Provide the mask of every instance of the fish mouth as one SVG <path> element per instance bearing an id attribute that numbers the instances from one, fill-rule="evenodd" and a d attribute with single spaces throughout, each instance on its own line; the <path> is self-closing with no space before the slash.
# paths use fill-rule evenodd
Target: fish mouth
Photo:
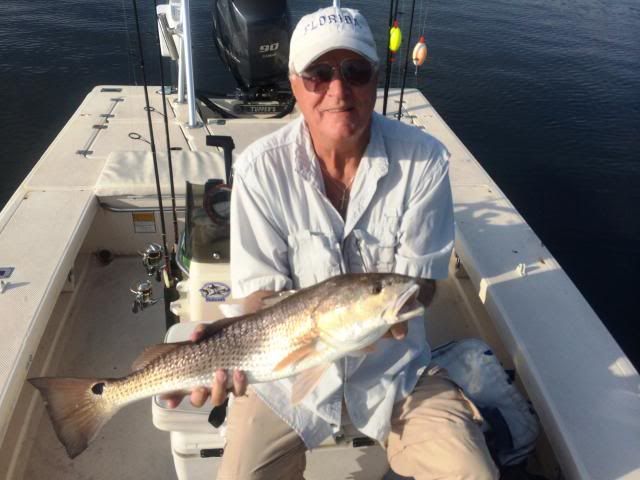
<path id="1" fill-rule="evenodd" d="M 424 306 L 418 302 L 417 297 L 420 289 L 419 285 L 412 283 L 398 298 L 391 309 L 392 317 L 392 323 L 399 323 L 421 315 L 424 313 Z"/>

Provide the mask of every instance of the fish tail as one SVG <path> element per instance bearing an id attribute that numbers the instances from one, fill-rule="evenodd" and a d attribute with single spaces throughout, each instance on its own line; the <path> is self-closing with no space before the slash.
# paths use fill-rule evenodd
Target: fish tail
<path id="1" fill-rule="evenodd" d="M 74 458 L 85 450 L 90 442 L 102 427 L 118 410 L 119 406 L 103 397 L 103 392 L 106 380 L 93 378 L 67 378 L 41 377 L 28 379 L 30 383 L 40 391 L 57 436 L 64 446 L 70 458 Z"/>

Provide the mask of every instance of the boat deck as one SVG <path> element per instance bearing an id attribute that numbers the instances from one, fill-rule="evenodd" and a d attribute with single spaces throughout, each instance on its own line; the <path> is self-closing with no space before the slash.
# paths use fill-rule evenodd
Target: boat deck
<path id="1" fill-rule="evenodd" d="M 132 297 L 128 287 L 146 276 L 138 257 L 118 257 L 109 265 L 101 265 L 93 256 L 87 260 L 86 272 L 78 293 L 78 298 L 68 319 L 60 346 L 65 352 L 53 373 L 57 375 L 85 377 L 117 377 L 127 375 L 135 358 L 148 345 L 162 342 L 165 334 L 165 321 L 161 304 L 134 315 L 131 310 Z M 106 425 L 90 448 L 74 460 L 68 458 L 64 449 L 55 436 L 50 420 L 39 405 L 34 408 L 34 416 L 40 418 L 36 428 L 24 440 L 25 446 L 32 444 L 29 454 L 25 449 L 24 456 L 28 458 L 22 479 L 103 479 L 152 478 L 160 480 L 176 479 L 170 451 L 169 434 L 156 429 L 152 424 L 150 402 L 142 401 L 131 405 L 121 411 Z"/>
<path id="2" fill-rule="evenodd" d="M 165 322 L 161 303 L 135 314 L 131 311 L 131 295 L 127 287 L 144 278 L 144 272 L 139 257 L 117 256 L 110 265 L 101 265 L 95 257 L 87 257 L 76 301 L 67 320 L 59 346 L 64 352 L 51 374 L 63 376 L 116 377 L 128 374 L 134 359 L 148 345 L 162 342 L 165 332 Z M 11 478 L 60 480 L 81 479 L 99 480 L 152 478 L 158 480 L 174 480 L 176 476 L 173 463 L 168 432 L 160 431 L 153 426 L 150 401 L 140 401 L 123 409 L 107 424 L 87 450 L 71 461 L 55 436 L 51 423 L 40 402 L 33 406 L 32 421 L 39 418 L 32 430 L 22 440 L 24 447 L 22 452 L 24 473 Z M 451 280 L 440 284 L 428 321 L 429 337 L 439 344 L 454 338 L 463 338 L 479 334 L 465 305 L 461 301 L 455 282 Z M 359 467 L 346 478 L 372 479 L 367 474 L 367 469 L 384 461 L 384 454 L 373 456 L 364 452 L 358 459 Z M 317 463 L 312 452 L 309 456 L 308 480 L 323 480 L 340 478 L 332 475 L 331 468 Z M 384 480 L 402 478 L 389 473 Z"/>
<path id="3" fill-rule="evenodd" d="M 153 478 L 174 478 L 167 434 L 153 429 L 148 402 L 130 406 L 113 419 L 86 453 L 70 462 L 53 436 L 47 419 L 40 419 L 41 401 L 25 380 L 28 376 L 80 374 L 122 375 L 143 347 L 163 340 L 164 319 L 159 305 L 133 317 L 129 287 L 145 275 L 132 256 L 150 242 L 158 240 L 158 233 L 136 233 L 131 211 L 113 211 L 112 197 L 96 195 L 105 164 L 120 154 L 148 161 L 148 132 L 142 87 L 95 87 L 0 213 L 0 267 L 14 268 L 7 287 L 0 295 L 0 310 L 6 334 L 0 344 L 0 478 L 139 478 L 154 471 Z M 640 478 L 640 408 L 640 376 L 549 252 L 513 206 L 419 91 L 406 91 L 402 119 L 438 137 L 451 152 L 451 174 L 456 220 L 456 250 L 464 268 L 443 284 L 428 327 L 431 345 L 452 337 L 481 336 L 494 348 L 507 367 L 515 365 L 520 381 L 539 414 L 551 448 L 543 441 L 538 450 L 547 476 L 557 478 L 560 466 L 566 478 L 595 479 Z M 186 127 L 186 106 L 168 102 L 172 145 L 186 155 L 201 153 L 222 156 L 206 145 L 206 134 L 233 135 L 238 155 L 247 144 L 291 119 L 271 120 L 252 119 L 225 121 L 213 119 L 200 128 Z M 155 196 L 133 191 L 117 195 L 117 208 L 155 211 Z M 161 95 L 151 94 L 158 151 L 164 151 Z M 117 259 L 106 268 L 95 261 L 95 251 L 109 248 Z M 390 91 L 391 111 L 397 108 L 399 91 Z M 167 214 L 168 236 L 173 236 Z M 145 176 L 140 183 L 154 184 Z"/>

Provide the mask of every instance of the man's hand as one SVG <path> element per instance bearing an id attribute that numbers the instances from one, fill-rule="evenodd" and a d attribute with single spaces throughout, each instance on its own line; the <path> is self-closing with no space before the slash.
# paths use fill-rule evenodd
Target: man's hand
<path id="1" fill-rule="evenodd" d="M 231 389 L 227 390 L 228 375 L 227 371 L 219 368 L 215 373 L 213 382 L 210 389 L 203 387 L 197 388 L 191 391 L 190 396 L 190 401 L 193 406 L 200 407 L 204 404 L 209 396 L 211 397 L 211 402 L 213 406 L 218 406 L 223 404 L 227 397 L 229 391 L 238 396 L 242 396 L 246 393 L 247 383 L 246 377 L 242 371 L 233 371 L 232 381 L 233 385 Z M 168 408 L 176 408 L 180 403 L 184 397 L 184 393 L 175 393 L 162 396 L 161 398 L 167 401 Z M 193 343 L 198 341 L 206 334 L 206 324 L 199 324 L 190 335 L 190 339 Z"/>
<path id="2" fill-rule="evenodd" d="M 213 382 L 210 388 L 201 387 L 193 390 L 190 394 L 190 400 L 192 405 L 196 407 L 201 407 L 210 395 L 212 406 L 219 406 L 223 404 L 227 398 L 229 391 L 237 396 L 241 396 L 246 393 L 247 385 L 247 380 L 245 374 L 241 371 L 232 371 L 232 387 L 227 389 L 229 372 L 219 368 L 215 373 Z M 271 291 L 257 291 L 244 298 L 241 302 L 245 308 L 246 313 L 252 313 L 263 307 L 262 299 L 274 293 Z M 182 393 L 174 393 L 161 396 L 161 398 L 166 401 L 169 408 L 176 408 L 180 403 L 185 395 Z M 203 338 L 207 332 L 207 325 L 199 324 L 190 335 L 191 342 L 197 342 Z"/>

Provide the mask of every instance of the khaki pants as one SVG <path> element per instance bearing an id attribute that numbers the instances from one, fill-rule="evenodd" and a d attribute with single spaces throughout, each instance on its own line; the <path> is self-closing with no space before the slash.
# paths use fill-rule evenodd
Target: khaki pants
<path id="1" fill-rule="evenodd" d="M 454 383 L 449 380 L 436 368 L 422 375 L 412 394 L 395 405 L 392 414 L 392 428 L 386 446 L 388 459 L 391 467 L 396 473 L 419 480 L 436 479 L 498 479 L 498 472 L 490 456 L 479 426 L 481 419 L 479 412 Z M 305 467 L 305 446 L 300 437 L 249 389 L 247 396 L 235 399 L 229 414 L 227 442 L 217 480 L 274 480 L 302 480 Z"/>

